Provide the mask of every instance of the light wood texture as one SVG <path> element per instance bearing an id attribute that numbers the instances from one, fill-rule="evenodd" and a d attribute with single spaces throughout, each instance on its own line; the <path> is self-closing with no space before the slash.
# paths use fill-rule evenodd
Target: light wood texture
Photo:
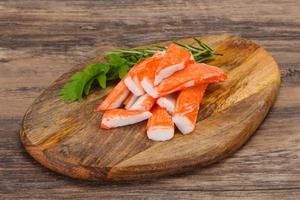
<path id="1" fill-rule="evenodd" d="M 280 75 L 278 66 L 272 57 L 262 48 L 248 40 L 235 36 L 220 35 L 201 37 L 201 39 L 222 55 L 208 63 L 221 68 L 228 74 L 228 78 L 223 84 L 210 84 L 205 94 L 195 130 L 192 134 L 184 136 L 177 131 L 176 136 L 171 141 L 161 142 L 150 141 L 145 135 L 145 122 L 123 127 L 108 130 L 98 129 L 102 113 L 96 113 L 92 111 L 100 101 L 114 86 L 114 83 L 106 90 L 97 90 L 91 95 L 79 102 L 66 102 L 59 96 L 60 90 L 74 72 L 67 73 L 57 80 L 38 97 L 30 107 L 24 117 L 20 137 L 27 151 L 38 161 L 43 165 L 55 171 L 75 178 L 95 180 L 112 180 L 110 181 L 150 178 L 181 172 L 189 169 L 202 167 L 220 160 L 236 150 L 243 145 L 261 123 L 274 101 L 280 84 Z M 194 39 L 184 39 L 182 43 L 194 44 Z M 81 69 L 87 65 L 83 64 L 78 68 Z M 102 59 L 100 54 L 96 60 Z M 86 63 L 93 63 L 93 60 Z"/>
<path id="2" fill-rule="evenodd" d="M 299 72 L 300 66 L 299 58 L 300 44 L 300 17 L 298 0 L 250 1 L 231 0 L 227 1 L 184 1 L 180 0 L 166 1 L 121 1 L 117 0 L 105 1 L 12 1 L 2 0 L 0 4 L 0 147 L 0 199 L 179 199 L 298 199 L 300 195 L 300 152 L 299 142 L 300 138 L 300 86 Z M 98 52 L 122 46 L 132 47 L 170 39 L 176 39 L 196 35 L 225 34 L 239 34 L 256 42 L 268 50 L 279 64 L 282 80 L 280 91 L 276 102 L 268 115 L 253 137 L 238 151 L 228 158 L 206 168 L 190 171 L 181 175 L 174 175 L 149 181 L 140 181 L 110 184 L 77 180 L 62 176 L 43 167 L 27 154 L 20 143 L 19 137 L 20 123 L 27 108 L 46 87 L 60 75 L 68 71 L 75 65 L 89 58 L 95 57 Z"/>

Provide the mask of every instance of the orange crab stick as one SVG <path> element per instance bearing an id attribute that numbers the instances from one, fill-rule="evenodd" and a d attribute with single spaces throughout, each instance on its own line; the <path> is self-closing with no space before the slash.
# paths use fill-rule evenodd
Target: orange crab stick
<path id="1" fill-rule="evenodd" d="M 156 103 L 161 107 L 166 109 L 167 110 L 169 114 L 173 114 L 174 112 L 176 102 L 177 94 L 173 93 L 159 98 L 158 98 Z"/>
<path id="2" fill-rule="evenodd" d="M 143 89 L 140 84 L 139 80 L 137 78 L 136 74 L 140 69 L 144 68 L 146 63 L 150 61 L 153 58 L 146 58 L 145 60 L 139 63 L 135 64 L 132 68 L 127 74 L 128 75 L 124 78 L 124 82 L 128 89 L 136 96 L 140 96 L 144 94 L 145 93 Z"/>
<path id="3" fill-rule="evenodd" d="M 156 141 L 165 141 L 170 139 L 174 137 L 174 123 L 172 122 L 172 118 L 168 113 L 166 109 L 161 107 L 157 105 L 155 105 L 151 111 L 152 115 L 148 121 L 147 126 L 147 135 L 149 139 Z"/>
<path id="4" fill-rule="evenodd" d="M 143 88 L 147 93 L 148 94 L 155 98 L 157 97 L 157 93 L 155 88 L 154 85 L 155 72 L 160 62 L 162 61 L 163 57 L 164 56 L 158 56 L 150 62 L 148 63 L 147 67 L 142 70 L 138 73 L 139 80 L 141 80 L 141 84 Z"/>
<path id="5" fill-rule="evenodd" d="M 155 92 L 156 96 L 162 96 L 193 86 L 198 84 L 207 83 L 214 83 L 226 80 L 228 78 L 227 77 L 224 71 L 217 67 L 212 66 L 202 63 L 194 63 L 189 65 L 184 69 L 182 70 L 177 72 L 171 76 L 164 80 L 155 88 Z"/>
<path id="6" fill-rule="evenodd" d="M 129 93 L 129 91 L 124 83 L 124 82 L 122 79 L 113 89 L 104 100 L 95 110 L 95 112 L 97 112 L 103 110 L 112 109 L 120 107 L 125 99 L 126 99 Z"/>
<path id="7" fill-rule="evenodd" d="M 162 57 L 164 54 L 164 52 L 158 51 L 151 57 L 147 58 L 146 57 L 143 61 L 136 64 L 134 66 L 128 73 L 124 80 L 125 84 L 132 93 L 136 96 L 140 96 L 144 94 L 145 92 L 142 86 L 141 85 L 141 80 L 143 80 L 138 78 L 141 76 L 137 75 L 144 69 L 149 67 L 149 65 L 152 65 L 153 60 L 157 59 L 158 57 Z"/>
<path id="8" fill-rule="evenodd" d="M 130 110 L 148 111 L 149 111 L 155 103 L 156 99 L 147 94 L 143 94 L 145 95 L 139 97 L 135 102 L 129 109 Z"/>
<path id="9" fill-rule="evenodd" d="M 207 84 L 199 84 L 199 85 L 185 89 L 180 92 L 176 102 L 175 111 L 172 118 L 173 121 L 177 127 L 183 134 L 187 134 L 193 131 L 195 127 L 197 117 L 200 105 L 201 102 L 207 86 Z"/>
<path id="10" fill-rule="evenodd" d="M 125 109 L 129 109 L 135 102 L 138 98 L 138 96 L 136 96 L 132 93 L 130 93 L 127 98 L 126 98 L 124 102 L 125 108 Z"/>
<path id="11" fill-rule="evenodd" d="M 156 70 L 155 76 L 154 85 L 158 85 L 162 80 L 168 77 L 177 71 L 184 69 L 184 68 L 189 61 L 190 63 L 192 59 L 193 61 L 193 57 L 191 53 L 185 49 L 175 44 L 170 44 L 172 45 L 169 45 L 166 51 L 166 53 L 162 61 L 159 65 Z"/>
<path id="12" fill-rule="evenodd" d="M 152 116 L 151 112 L 147 111 L 126 110 L 124 110 L 126 109 L 113 109 L 109 110 L 106 110 L 103 115 L 102 120 L 100 127 L 106 129 L 114 128 L 117 127 L 124 126 L 137 123 L 147 119 Z"/>
<path id="13" fill-rule="evenodd" d="M 126 85 L 128 88 L 134 95 L 139 96 L 143 95 L 145 92 L 140 84 L 140 83 L 136 76 L 132 76 L 131 75 L 127 76 L 124 80 L 126 84 Z"/>

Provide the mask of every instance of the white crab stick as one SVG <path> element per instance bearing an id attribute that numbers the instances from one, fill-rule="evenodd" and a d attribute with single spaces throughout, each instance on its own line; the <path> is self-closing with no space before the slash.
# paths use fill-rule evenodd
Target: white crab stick
<path id="1" fill-rule="evenodd" d="M 135 102 L 129 109 L 130 110 L 148 111 L 149 111 L 155 103 L 156 99 L 147 94 L 143 94 L 145 95 L 138 97 L 138 98 Z"/>
<path id="2" fill-rule="evenodd" d="M 160 63 L 156 70 L 155 75 L 154 86 L 158 85 L 162 80 L 170 76 L 176 72 L 185 68 L 186 64 L 193 61 L 191 58 L 193 59 L 191 52 L 190 52 L 176 44 L 172 44 L 167 47 L 166 53 L 163 59 Z"/>
<path id="3" fill-rule="evenodd" d="M 125 78 L 124 77 L 124 82 L 128 89 L 136 96 L 140 96 L 144 94 L 145 93 L 143 89 L 140 84 L 140 81 L 139 81 L 137 76 L 136 75 L 138 72 L 139 71 L 145 67 L 148 62 L 152 60 L 151 56 L 150 58 L 145 59 L 141 62 L 138 63 L 133 66 L 127 74 Z"/>
<path id="4" fill-rule="evenodd" d="M 155 88 L 155 92 L 157 93 L 158 97 L 167 95 L 177 91 L 180 91 L 186 88 L 205 83 L 215 83 L 219 82 L 224 81 L 227 79 L 225 72 L 221 69 L 217 67 L 209 65 L 202 63 L 192 63 L 194 64 L 190 64 L 182 70 L 179 71 L 175 73 L 171 76 L 165 79 Z"/>
<path id="5" fill-rule="evenodd" d="M 136 96 L 140 96 L 144 94 L 145 93 L 140 83 L 137 79 L 137 77 L 133 76 L 132 76 L 129 74 L 124 80 L 124 82 L 129 90 Z"/>
<path id="6" fill-rule="evenodd" d="M 132 93 L 136 96 L 140 96 L 144 94 L 145 92 L 141 84 L 142 78 L 142 76 L 140 76 L 140 73 L 144 73 L 141 71 L 143 71 L 147 68 L 149 68 L 153 66 L 153 64 L 154 64 L 158 65 L 156 61 L 157 59 L 163 57 L 164 53 L 165 52 L 159 51 L 158 51 L 151 57 L 146 58 L 141 62 L 140 62 L 133 66 L 133 68 L 129 71 L 127 75 L 124 79 L 124 82 L 125 84 Z"/>
<path id="7" fill-rule="evenodd" d="M 123 81 L 122 79 L 113 89 L 104 100 L 100 104 L 95 110 L 95 112 L 97 112 L 103 110 L 112 109 L 120 107 L 125 99 L 126 99 L 129 93 L 129 91 Z"/>
<path id="8" fill-rule="evenodd" d="M 108 129 L 117 127 L 124 126 L 137 123 L 147 119 L 152 116 L 151 112 L 147 111 L 128 110 L 122 109 L 112 109 L 110 110 L 106 110 L 103 115 L 100 127 L 104 129 Z"/>
<path id="9" fill-rule="evenodd" d="M 200 105 L 207 86 L 207 84 L 199 84 L 199 85 L 191 87 L 181 91 L 179 94 L 176 102 L 175 111 L 173 115 L 172 119 L 176 126 L 183 134 L 187 134 L 190 133 L 194 130 Z"/>
<path id="10" fill-rule="evenodd" d="M 142 79 L 141 84 L 143 88 L 146 92 L 146 93 L 150 95 L 154 98 L 157 98 L 158 97 L 158 93 L 156 88 L 153 83 L 154 78 L 151 78 L 150 75 L 148 76 L 146 76 Z"/>
<path id="11" fill-rule="evenodd" d="M 132 93 L 130 93 L 127 98 L 126 98 L 124 102 L 125 108 L 125 109 L 129 109 L 135 102 L 138 98 L 138 96 L 136 96 Z"/>
<path id="12" fill-rule="evenodd" d="M 156 103 L 161 107 L 166 109 L 167 110 L 169 114 L 173 114 L 175 109 L 176 100 L 177 96 L 177 94 L 174 93 L 158 98 Z"/>
<path id="13" fill-rule="evenodd" d="M 147 126 L 147 135 L 149 139 L 156 141 L 164 141 L 169 140 L 174 137 L 174 124 L 171 117 L 168 113 L 166 109 L 161 107 L 157 105 L 155 105 L 151 111 L 152 115 L 148 121 Z"/>

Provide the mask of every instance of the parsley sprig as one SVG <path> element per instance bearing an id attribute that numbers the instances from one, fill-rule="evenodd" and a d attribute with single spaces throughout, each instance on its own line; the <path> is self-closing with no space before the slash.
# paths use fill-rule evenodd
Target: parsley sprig
<path id="1" fill-rule="evenodd" d="M 95 63 L 88 66 L 82 71 L 77 72 L 71 77 L 69 82 L 65 84 L 62 90 L 61 89 L 61 94 L 64 100 L 76 101 L 82 99 L 83 96 L 88 96 L 93 85 L 97 85 L 102 88 L 106 88 L 107 81 L 121 79 L 125 76 L 130 68 L 135 64 L 139 62 L 148 57 L 152 56 L 157 50 L 163 51 L 167 49 L 163 46 L 153 46 L 155 47 L 128 49 L 124 48 L 111 51 L 105 53 L 106 63 Z M 203 62 L 212 59 L 216 55 L 212 49 L 207 45 L 197 38 L 193 38 L 198 45 L 189 45 L 174 41 L 172 42 L 188 50 L 193 54 L 194 58 L 197 62 Z"/>

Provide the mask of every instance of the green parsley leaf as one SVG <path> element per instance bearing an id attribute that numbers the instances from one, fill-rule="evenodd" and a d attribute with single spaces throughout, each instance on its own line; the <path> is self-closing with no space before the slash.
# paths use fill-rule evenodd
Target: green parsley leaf
<path id="1" fill-rule="evenodd" d="M 84 88 L 84 94 L 87 95 L 89 94 L 91 87 L 94 82 L 96 78 L 93 78 L 89 80 L 86 84 Z"/>
<path id="2" fill-rule="evenodd" d="M 110 68 L 109 72 L 107 74 L 107 80 L 114 80 L 118 79 L 118 72 L 116 68 Z"/>
<path id="3" fill-rule="evenodd" d="M 97 63 L 89 65 L 87 68 L 85 68 L 83 72 L 86 73 L 87 76 L 92 77 L 102 72 L 107 73 L 109 69 L 110 68 L 108 64 L 98 63 Z"/>
<path id="4" fill-rule="evenodd" d="M 72 100 L 70 101 L 78 100 L 82 98 L 82 94 L 86 83 L 87 79 L 86 75 L 82 72 L 76 72 L 71 78 L 72 81 L 64 85 L 63 90 L 62 88 L 61 94 L 65 100 Z"/>
<path id="5" fill-rule="evenodd" d="M 118 74 L 120 79 L 122 79 L 127 73 L 129 69 L 130 69 L 128 65 L 124 64 L 125 65 L 120 66 L 118 70 Z"/>
<path id="6" fill-rule="evenodd" d="M 106 75 L 103 73 L 102 73 L 97 76 L 97 80 L 99 84 L 101 87 L 102 88 L 106 88 Z"/>
<path id="7" fill-rule="evenodd" d="M 121 57 L 119 54 L 108 54 L 107 58 L 108 62 L 111 66 L 116 67 L 120 66 L 126 63 L 126 59 L 122 58 Z"/>
<path id="8" fill-rule="evenodd" d="M 82 72 L 78 72 L 76 73 L 70 78 L 71 82 L 67 83 L 63 88 L 61 92 L 63 99 L 68 100 L 74 101 L 75 100 L 79 100 L 82 98 L 83 94 L 88 95 L 90 91 L 92 85 L 97 76 L 101 73 L 106 74 L 109 70 L 109 66 L 110 65 L 106 64 L 95 63 L 95 64 L 90 65 L 83 70 Z"/>

